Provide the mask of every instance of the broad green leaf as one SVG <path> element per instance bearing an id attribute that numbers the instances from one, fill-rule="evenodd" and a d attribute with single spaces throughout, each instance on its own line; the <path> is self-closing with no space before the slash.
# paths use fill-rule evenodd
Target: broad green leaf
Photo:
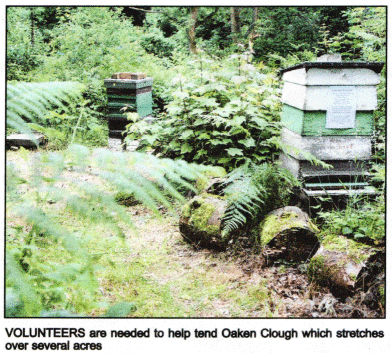
<path id="1" fill-rule="evenodd" d="M 235 116 L 233 119 L 233 121 L 239 125 L 240 125 L 246 121 L 246 117 L 242 116 Z"/>
<path id="2" fill-rule="evenodd" d="M 251 121 L 255 122 L 259 127 L 260 129 L 264 129 L 268 124 L 265 120 L 260 118 L 254 117 L 250 119 L 252 120 Z"/>
<path id="3" fill-rule="evenodd" d="M 233 158 L 223 157 L 219 159 L 218 162 L 218 163 L 223 164 L 229 163 L 232 159 Z"/>
<path id="4" fill-rule="evenodd" d="M 198 108 L 196 108 L 194 109 L 190 112 L 192 115 L 202 115 L 205 111 L 205 110 Z"/>
<path id="5" fill-rule="evenodd" d="M 195 120 L 194 125 L 197 126 L 202 125 L 206 123 L 206 121 L 200 118 L 199 118 Z"/>
<path id="6" fill-rule="evenodd" d="M 231 143 L 231 139 L 223 138 L 225 139 L 214 139 L 210 140 L 210 142 L 211 144 L 216 146 L 217 145 L 223 145 Z"/>
<path id="7" fill-rule="evenodd" d="M 194 130 L 189 129 L 185 130 L 180 136 L 179 139 L 186 139 L 190 137 L 192 134 L 193 136 L 193 131 Z"/>
<path id="8" fill-rule="evenodd" d="M 155 144 L 153 143 L 157 140 L 158 136 L 159 135 L 156 134 L 152 135 L 148 135 L 144 136 L 144 139 L 147 140 L 147 141 L 150 145 Z"/>
<path id="9" fill-rule="evenodd" d="M 230 149 L 225 149 L 231 157 L 232 156 L 243 156 L 243 150 L 236 148 L 228 148 Z"/>
<path id="10" fill-rule="evenodd" d="M 256 146 L 255 141 L 252 137 L 247 139 L 237 141 L 247 147 L 252 147 Z"/>
<path id="11" fill-rule="evenodd" d="M 191 152 L 193 150 L 192 146 L 186 143 L 182 145 L 181 146 L 181 154 L 183 154 Z"/>
<path id="12" fill-rule="evenodd" d="M 189 93 L 188 92 L 180 91 L 176 91 L 178 92 L 174 92 L 173 95 L 174 96 L 180 99 L 184 99 L 189 97 Z"/>
<path id="13" fill-rule="evenodd" d="M 210 135 L 204 132 L 204 133 L 201 134 L 196 138 L 200 140 L 205 140 L 210 138 Z"/>
<path id="14" fill-rule="evenodd" d="M 202 105 L 206 106 L 207 107 L 215 107 L 219 106 L 215 98 L 204 98 L 204 97 L 198 100 L 198 102 Z"/>
<path id="15" fill-rule="evenodd" d="M 200 157 L 208 154 L 208 152 L 206 150 L 202 149 L 200 149 L 195 156 L 196 159 Z"/>
<path id="16" fill-rule="evenodd" d="M 236 75 L 231 78 L 231 80 L 232 82 L 239 85 L 240 84 L 246 81 L 248 79 L 244 76 L 240 76 Z"/>

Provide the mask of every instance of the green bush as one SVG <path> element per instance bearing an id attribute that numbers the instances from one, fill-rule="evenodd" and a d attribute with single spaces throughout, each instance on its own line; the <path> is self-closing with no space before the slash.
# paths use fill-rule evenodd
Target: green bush
<path id="1" fill-rule="evenodd" d="M 318 215 L 323 221 L 322 231 L 321 235 L 327 236 L 332 235 L 343 235 L 360 242 L 369 243 L 369 242 L 377 244 L 383 242 L 385 239 L 385 200 L 383 194 L 374 201 L 364 201 L 363 198 L 353 198 L 345 209 L 319 212 Z"/>
<path id="2" fill-rule="evenodd" d="M 194 162 L 223 166 L 229 171 L 247 162 L 259 162 L 272 161 L 278 150 L 280 127 L 279 123 L 280 103 L 277 81 L 274 76 L 261 73 L 250 63 L 250 54 L 234 55 L 224 61 L 212 60 L 201 54 L 199 58 L 188 63 L 174 80 L 171 94 L 172 100 L 166 107 L 167 113 L 158 118 L 155 123 L 149 125 L 143 120 L 129 126 L 127 139 L 140 139 L 139 150 L 153 149 L 158 155 Z"/>

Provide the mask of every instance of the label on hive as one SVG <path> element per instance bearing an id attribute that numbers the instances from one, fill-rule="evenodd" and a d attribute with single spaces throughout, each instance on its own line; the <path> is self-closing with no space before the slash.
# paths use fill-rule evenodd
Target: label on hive
<path id="1" fill-rule="evenodd" d="M 326 119 L 326 129 L 347 129 L 355 127 L 355 120 L 357 99 L 356 90 L 355 86 L 331 86 L 329 90 L 329 106 L 327 110 Z"/>

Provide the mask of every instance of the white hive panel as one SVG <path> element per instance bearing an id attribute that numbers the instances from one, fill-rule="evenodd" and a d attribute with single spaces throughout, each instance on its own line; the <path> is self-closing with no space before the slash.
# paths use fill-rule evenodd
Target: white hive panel
<path id="1" fill-rule="evenodd" d="M 307 69 L 304 68 L 284 72 L 283 77 L 283 81 L 304 85 L 320 85 L 324 86 L 335 85 L 373 86 L 379 84 L 380 80 L 379 75 L 372 70 L 365 68 L 341 68 L 337 69 L 335 68 L 331 69 L 319 68 L 311 68 Z"/>
<path id="2" fill-rule="evenodd" d="M 306 154 L 309 153 L 321 160 L 325 161 L 330 160 L 367 160 L 371 158 L 371 137 L 363 136 L 338 136 L 304 137 L 284 127 L 281 137 L 282 142 L 293 148 L 287 152 L 292 156 L 300 160 L 306 160 Z"/>
<path id="3" fill-rule="evenodd" d="M 319 110 L 326 111 L 330 104 L 328 97 L 330 97 L 330 86 L 306 86 L 285 81 L 282 94 L 282 102 L 298 109 L 315 111 Z M 377 109 L 377 91 L 376 86 L 354 86 L 356 93 L 356 110 L 367 111 L 371 111 Z"/>

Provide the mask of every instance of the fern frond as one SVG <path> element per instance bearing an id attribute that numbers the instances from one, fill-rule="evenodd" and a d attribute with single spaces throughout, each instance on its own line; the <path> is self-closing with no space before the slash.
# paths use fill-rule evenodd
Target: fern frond
<path id="1" fill-rule="evenodd" d="M 40 309 L 40 301 L 39 297 L 30 281 L 29 276 L 25 273 L 23 271 L 11 251 L 7 249 L 5 259 L 6 257 L 6 277 L 7 281 L 6 296 L 6 309 L 5 314 L 7 317 L 30 316 L 36 315 Z"/>
<path id="2" fill-rule="evenodd" d="M 28 127 L 23 125 L 21 120 L 27 121 L 38 122 L 41 117 L 52 107 L 64 107 L 64 103 L 72 101 L 79 98 L 83 85 L 73 82 L 57 82 L 31 83 L 20 82 L 16 83 L 7 83 L 7 125 L 23 132 L 29 131 Z"/>
<path id="3" fill-rule="evenodd" d="M 226 182 L 224 193 L 228 201 L 228 206 L 222 221 L 222 230 L 225 235 L 230 233 L 250 222 L 258 219 L 279 205 L 288 196 L 290 188 L 296 184 L 295 178 L 289 174 L 289 172 L 279 168 L 273 164 L 263 164 L 258 166 L 253 164 L 245 164 L 230 173 Z"/>

